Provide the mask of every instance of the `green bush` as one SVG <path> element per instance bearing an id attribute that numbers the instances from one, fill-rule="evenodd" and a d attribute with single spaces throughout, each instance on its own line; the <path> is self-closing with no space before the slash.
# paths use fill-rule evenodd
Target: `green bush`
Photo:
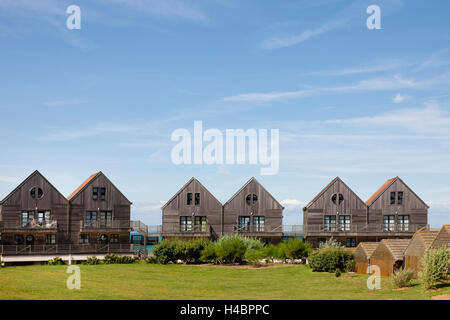
<path id="1" fill-rule="evenodd" d="M 450 279 L 450 252 L 447 248 L 444 247 L 436 249 L 431 249 L 426 252 L 421 262 L 422 266 L 422 272 L 419 273 L 419 277 L 424 284 L 427 289 L 435 288 L 437 283 L 443 281 Z"/>
<path id="2" fill-rule="evenodd" d="M 414 276 L 414 271 L 409 269 L 403 269 L 394 272 L 392 277 L 394 285 L 396 288 L 400 288 L 407 287 L 411 285 L 411 281 Z"/>
<path id="3" fill-rule="evenodd" d="M 331 237 L 331 238 L 325 241 L 326 242 L 321 242 L 319 245 L 319 249 L 334 248 L 344 248 L 344 246 L 335 239 Z"/>
<path id="4" fill-rule="evenodd" d="M 247 247 L 246 241 L 242 237 L 235 235 L 237 236 L 224 236 L 220 238 L 217 242 L 215 247 L 215 251 L 217 261 L 221 263 L 239 263 L 243 260 Z"/>
<path id="5" fill-rule="evenodd" d="M 274 259 L 279 259 L 284 260 L 288 257 L 286 257 L 285 243 L 284 241 L 277 246 L 270 244 L 266 245 L 263 250 L 266 256 L 273 260 Z"/>
<path id="6" fill-rule="evenodd" d="M 54 257 L 54 258 L 48 261 L 48 265 L 63 265 L 65 264 L 61 257 Z"/>
<path id="7" fill-rule="evenodd" d="M 160 244 L 154 247 L 153 253 L 159 263 L 164 264 L 170 263 L 170 262 L 174 263 L 180 260 L 187 263 L 199 263 L 201 260 L 202 251 L 209 245 L 210 241 L 206 239 L 193 239 L 189 240 L 175 239 L 164 239 Z"/>
<path id="8" fill-rule="evenodd" d="M 100 264 L 100 260 L 97 257 L 93 256 L 92 257 L 88 257 L 85 263 L 88 265 L 96 265 Z"/>
<path id="9" fill-rule="evenodd" d="M 120 256 L 115 253 L 108 253 L 110 254 L 106 254 L 104 259 L 103 262 L 103 263 L 108 264 L 128 264 L 133 263 L 137 260 L 135 258 L 127 256 Z"/>
<path id="10" fill-rule="evenodd" d="M 253 265 L 257 267 L 261 266 L 261 260 L 264 259 L 265 255 L 264 251 L 261 249 L 250 249 L 252 248 L 248 249 L 247 250 L 245 254 L 245 260 Z"/>
<path id="11" fill-rule="evenodd" d="M 308 257 L 312 250 L 311 244 L 303 242 L 301 239 L 297 238 L 291 238 L 286 242 L 284 243 L 283 248 L 285 252 L 285 257 L 288 259 L 300 259 Z"/>
<path id="12" fill-rule="evenodd" d="M 309 257 L 309 265 L 313 271 L 324 272 L 334 272 L 338 269 L 345 272 L 353 271 L 354 262 L 352 254 L 348 252 L 344 249 L 336 247 L 329 247 L 320 249 L 313 252 Z"/>
<path id="13" fill-rule="evenodd" d="M 158 263 L 158 259 L 154 256 L 153 255 L 148 257 L 147 257 L 145 261 L 146 263 L 151 264 L 156 264 Z"/>

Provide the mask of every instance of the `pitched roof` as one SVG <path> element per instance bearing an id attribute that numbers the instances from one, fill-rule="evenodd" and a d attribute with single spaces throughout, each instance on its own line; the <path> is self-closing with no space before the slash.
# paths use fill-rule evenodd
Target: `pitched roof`
<path id="1" fill-rule="evenodd" d="M 94 178 L 98 176 L 101 172 L 97 172 L 97 173 L 92 174 L 89 178 L 82 183 L 71 195 L 69 195 L 67 199 L 70 201 L 71 200 L 87 186 Z"/>
<path id="2" fill-rule="evenodd" d="M 234 194 L 233 195 L 224 205 L 225 206 L 233 200 L 243 189 L 253 181 L 257 183 L 262 189 L 264 191 L 271 197 L 272 197 L 279 206 L 283 209 L 284 209 L 284 206 L 281 205 L 276 198 L 272 196 L 270 192 L 269 192 L 263 187 L 261 183 L 257 182 L 259 181 L 255 179 L 257 178 L 252 177 Z"/>
<path id="3" fill-rule="evenodd" d="M 387 189 L 397 178 L 397 177 L 387 180 L 366 202 L 366 205 L 369 206 Z"/>
<path id="4" fill-rule="evenodd" d="M 361 242 L 360 245 L 365 252 L 367 257 L 370 257 L 375 250 L 378 246 L 381 243 L 379 242 Z"/>
<path id="5" fill-rule="evenodd" d="M 174 199 L 193 181 L 196 181 L 201 187 L 205 189 L 208 194 L 215 200 L 217 201 L 220 206 L 222 206 L 221 202 L 202 184 L 199 180 L 194 177 L 192 177 L 189 181 L 184 184 L 183 187 L 180 188 L 161 208 L 162 210 Z"/>
<path id="6" fill-rule="evenodd" d="M 363 203 L 365 202 L 349 187 L 343 182 L 343 180 L 338 177 L 336 177 L 321 190 L 305 207 L 306 208 L 307 208 L 313 204 L 321 195 L 325 192 L 337 181 L 339 181 L 347 188 Z"/>
<path id="7" fill-rule="evenodd" d="M 27 182 L 33 177 L 37 174 L 41 176 L 44 180 L 46 182 L 54 189 L 65 199 L 65 196 L 55 187 L 37 170 L 36 170 L 33 172 L 25 179 L 12 191 L 2 200 L 0 201 L 0 205 L 1 204 L 7 200 L 9 198 L 18 190 Z"/>
<path id="8" fill-rule="evenodd" d="M 384 239 L 380 242 L 384 243 L 396 261 L 401 260 L 403 260 L 404 253 L 408 246 L 410 241 L 410 239 Z"/>
<path id="9" fill-rule="evenodd" d="M 416 232 L 417 236 L 422 240 L 425 246 L 425 248 L 430 248 L 434 240 L 438 234 L 439 232 L 439 230 L 429 230 L 423 231 L 421 230 Z"/>

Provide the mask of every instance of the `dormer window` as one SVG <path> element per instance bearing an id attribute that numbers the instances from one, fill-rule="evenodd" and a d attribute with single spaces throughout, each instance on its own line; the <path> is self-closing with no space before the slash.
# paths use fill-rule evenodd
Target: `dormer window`
<path id="1" fill-rule="evenodd" d="M 333 194 L 331 199 L 334 204 L 339 205 L 344 201 L 344 196 L 340 193 L 335 193 L 337 194 Z"/>
<path id="2" fill-rule="evenodd" d="M 258 198 L 256 194 L 250 194 L 246 196 L 246 201 L 247 205 L 255 205 L 257 202 Z"/>

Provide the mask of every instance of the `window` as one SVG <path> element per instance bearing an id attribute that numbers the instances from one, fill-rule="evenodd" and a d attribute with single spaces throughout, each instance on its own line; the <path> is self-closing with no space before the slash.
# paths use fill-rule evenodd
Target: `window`
<path id="1" fill-rule="evenodd" d="M 346 241 L 346 247 L 351 248 L 357 247 L 356 246 L 356 239 L 354 238 L 347 238 Z"/>
<path id="2" fill-rule="evenodd" d="M 256 204 L 256 203 L 258 199 L 257 195 L 255 194 L 250 194 L 246 196 L 246 201 L 247 205 L 252 205 Z"/>
<path id="3" fill-rule="evenodd" d="M 409 231 L 409 215 L 399 215 L 398 218 L 398 231 Z"/>
<path id="4" fill-rule="evenodd" d="M 398 192 L 398 202 L 396 202 L 400 205 L 402 205 L 403 201 L 403 192 Z"/>
<path id="5" fill-rule="evenodd" d="M 23 245 L 24 241 L 24 239 L 23 235 L 14 235 L 14 241 L 16 245 Z"/>
<path id="6" fill-rule="evenodd" d="M 85 226 L 90 227 L 96 227 L 97 217 L 97 212 L 95 211 L 86 211 L 86 213 Z"/>
<path id="7" fill-rule="evenodd" d="M 37 218 L 38 223 L 43 223 L 45 218 L 45 212 L 40 211 L 39 213 L 38 211 L 38 220 Z"/>
<path id="8" fill-rule="evenodd" d="M 118 244 L 119 242 L 119 235 L 117 234 L 112 234 L 110 237 L 110 243 L 114 244 Z"/>
<path id="9" fill-rule="evenodd" d="M 41 199 L 43 197 L 43 193 L 44 194 L 42 189 L 40 188 L 33 187 L 30 191 L 30 196 L 34 199 L 36 199 L 37 196 L 37 199 Z"/>
<path id="10" fill-rule="evenodd" d="M 106 188 L 101 188 L 100 191 L 100 200 L 106 200 Z"/>
<path id="11" fill-rule="evenodd" d="M 112 212 L 110 211 L 104 211 L 100 212 L 100 227 L 104 228 L 108 228 L 112 227 Z"/>
<path id="12" fill-rule="evenodd" d="M 250 217 L 248 216 L 241 216 L 239 217 L 238 218 L 238 231 L 245 231 L 243 232 L 249 231 L 250 223 Z"/>
<path id="13" fill-rule="evenodd" d="M 339 231 L 350 231 L 351 222 L 350 215 L 343 215 L 339 216 Z"/>
<path id="14" fill-rule="evenodd" d="M 331 199 L 334 204 L 336 204 L 340 205 L 344 200 L 344 196 L 340 193 L 335 193 L 337 194 L 333 194 Z"/>
<path id="15" fill-rule="evenodd" d="M 336 216 L 332 215 L 334 216 L 325 216 L 324 219 L 324 231 L 336 231 Z"/>
<path id="16" fill-rule="evenodd" d="M 22 215 L 21 224 L 23 228 L 30 227 L 33 223 L 34 225 L 34 212 L 22 212 Z"/>
<path id="17" fill-rule="evenodd" d="M 95 187 L 93 189 L 93 200 L 98 200 L 98 189 L 99 188 Z"/>
<path id="18" fill-rule="evenodd" d="M 79 243 L 82 244 L 89 244 L 89 238 L 87 234 L 80 234 Z"/>
<path id="19" fill-rule="evenodd" d="M 195 205 L 199 205 L 200 203 L 200 193 L 195 193 Z"/>
<path id="20" fill-rule="evenodd" d="M 195 232 L 205 232 L 207 231 L 206 224 L 206 217 L 204 216 L 196 216 L 194 222 L 194 226 Z"/>
<path id="21" fill-rule="evenodd" d="M 100 238 L 100 242 L 103 244 L 109 243 L 108 242 L 108 235 L 104 234 L 101 234 Z"/>
<path id="22" fill-rule="evenodd" d="M 184 216 L 180 217 L 180 231 L 183 232 L 191 232 L 192 230 L 192 217 L 188 216 Z"/>
<path id="23" fill-rule="evenodd" d="M 192 193 L 187 193 L 187 205 L 192 205 Z"/>
<path id="24" fill-rule="evenodd" d="M 387 215 L 383 216 L 383 231 L 394 231 L 395 225 L 394 215 Z"/>
<path id="25" fill-rule="evenodd" d="M 46 244 L 50 245 L 51 244 L 56 244 L 56 235 L 54 234 L 47 234 L 46 237 Z"/>
<path id="26" fill-rule="evenodd" d="M 254 231 L 257 232 L 264 232 L 265 221 L 265 217 L 263 216 L 254 216 L 253 219 Z"/>
<path id="27" fill-rule="evenodd" d="M 391 206 L 393 204 L 395 204 L 395 192 L 391 192 L 390 195 L 390 202 Z"/>

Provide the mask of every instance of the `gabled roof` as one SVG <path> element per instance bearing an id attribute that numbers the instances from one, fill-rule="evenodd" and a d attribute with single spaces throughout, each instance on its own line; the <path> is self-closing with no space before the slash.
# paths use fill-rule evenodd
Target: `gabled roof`
<path id="1" fill-rule="evenodd" d="M 362 242 L 359 244 L 366 254 L 366 256 L 370 258 L 370 257 L 372 254 L 376 249 L 380 243 L 381 242 Z"/>
<path id="2" fill-rule="evenodd" d="M 409 244 L 410 240 L 411 239 L 384 239 L 380 242 L 384 243 L 396 261 L 403 260 L 405 250 L 406 250 Z"/>
<path id="3" fill-rule="evenodd" d="M 101 175 L 103 175 L 108 182 L 127 200 L 131 205 L 132 203 L 132 202 L 128 200 L 118 188 L 100 171 L 98 172 L 93 174 L 86 180 L 70 195 L 69 194 L 68 200 L 70 201 L 74 199 L 91 183 L 98 177 Z"/>
<path id="4" fill-rule="evenodd" d="M 8 199 L 18 190 L 33 177 L 37 174 L 41 176 L 44 180 L 46 182 L 54 189 L 65 199 L 65 196 L 55 187 L 37 170 L 36 170 L 32 173 L 23 181 L 12 191 L 2 200 L 1 199 L 0 204 L 2 204 Z"/>
<path id="5" fill-rule="evenodd" d="M 363 204 L 365 202 L 347 185 L 346 185 L 340 177 L 336 177 L 319 192 L 305 207 L 306 208 L 308 208 L 324 193 L 337 181 L 341 182 L 344 186 L 350 190 Z"/>
<path id="6" fill-rule="evenodd" d="M 430 207 L 411 189 L 402 179 L 400 179 L 397 175 L 397 177 L 389 179 L 366 201 L 366 206 L 370 206 L 388 189 L 394 182 L 398 180 L 404 185 L 405 185 L 408 190 L 413 194 L 428 208 Z"/>
<path id="7" fill-rule="evenodd" d="M 163 205 L 161 209 L 164 210 L 165 207 L 181 193 L 191 182 L 196 181 L 201 187 L 205 189 L 208 194 L 221 206 L 222 206 L 221 202 L 202 184 L 199 180 L 194 177 L 192 177 L 189 181 L 184 184 L 182 188 L 181 188 Z"/>
<path id="8" fill-rule="evenodd" d="M 266 190 L 262 185 L 262 184 L 257 181 L 256 178 L 252 177 L 227 201 L 224 205 L 225 206 L 229 203 L 243 190 L 252 182 L 256 182 L 269 196 L 273 198 L 278 205 L 283 209 L 284 209 L 284 206 L 281 205 L 276 198 L 271 195 L 271 193 Z"/>
<path id="9" fill-rule="evenodd" d="M 418 237 L 424 243 L 424 247 L 427 249 L 430 248 L 434 240 L 438 234 L 439 232 L 439 230 L 418 230 L 414 236 Z"/>

